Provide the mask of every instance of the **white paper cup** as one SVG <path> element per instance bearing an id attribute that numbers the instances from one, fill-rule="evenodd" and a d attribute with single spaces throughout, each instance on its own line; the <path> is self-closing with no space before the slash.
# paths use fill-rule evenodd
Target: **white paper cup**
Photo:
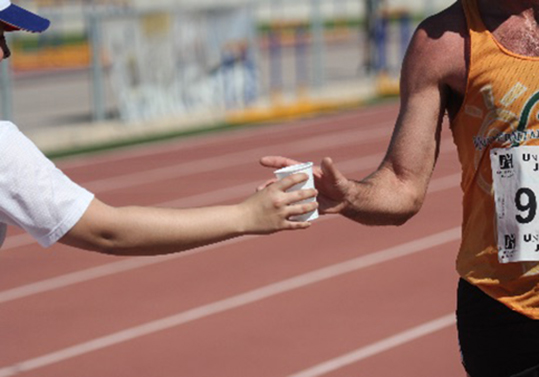
<path id="1" fill-rule="evenodd" d="M 313 163 L 311 162 L 293 165 L 283 168 L 276 171 L 274 173 L 279 180 L 291 175 L 301 173 L 307 174 L 310 178 L 306 181 L 296 185 L 289 189 L 288 192 L 307 189 L 315 188 L 314 182 L 313 171 Z M 310 221 L 316 220 L 319 217 L 318 210 L 313 211 L 299 216 L 292 216 L 289 220 L 301 222 Z M 315 202 L 317 198 L 310 198 L 298 203 L 306 203 Z"/>

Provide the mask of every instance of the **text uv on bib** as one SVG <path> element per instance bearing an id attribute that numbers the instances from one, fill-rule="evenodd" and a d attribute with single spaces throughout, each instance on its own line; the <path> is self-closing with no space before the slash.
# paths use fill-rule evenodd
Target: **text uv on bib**
<path id="1" fill-rule="evenodd" d="M 493 149 L 490 154 L 493 178 L 493 184 L 496 212 L 498 243 L 498 255 L 500 263 L 539 261 L 539 215 L 538 210 L 539 184 L 539 146 L 520 146 L 508 149 Z"/>

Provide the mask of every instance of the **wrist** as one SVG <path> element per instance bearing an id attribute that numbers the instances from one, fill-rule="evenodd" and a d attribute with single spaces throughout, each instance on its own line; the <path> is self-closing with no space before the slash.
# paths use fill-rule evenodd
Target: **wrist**
<path id="1" fill-rule="evenodd" d="M 346 188 L 343 191 L 344 195 L 341 203 L 338 209 L 338 213 L 346 217 L 350 217 L 351 215 L 356 213 L 358 206 L 356 202 L 358 197 L 358 183 L 354 181 L 348 180 L 346 184 Z"/>
<path id="2" fill-rule="evenodd" d="M 231 222 L 235 232 L 237 232 L 237 235 L 246 235 L 252 233 L 252 212 L 249 205 L 247 201 L 231 206 L 231 210 L 233 214 Z"/>

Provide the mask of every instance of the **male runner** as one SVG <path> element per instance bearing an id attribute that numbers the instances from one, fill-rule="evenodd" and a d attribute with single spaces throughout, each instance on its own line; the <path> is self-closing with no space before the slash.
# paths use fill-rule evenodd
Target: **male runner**
<path id="1" fill-rule="evenodd" d="M 438 154 L 442 119 L 447 112 L 461 163 L 464 211 L 462 243 L 457 260 L 457 269 L 462 278 L 459 284 L 457 313 L 459 336 L 464 366 L 471 377 L 539 376 L 539 222 L 537 208 L 539 185 L 535 183 L 539 151 L 539 0 L 460 0 L 445 10 L 421 23 L 414 36 L 403 65 L 401 84 L 401 108 L 387 155 L 376 172 L 359 182 L 348 180 L 338 171 L 329 158 L 324 159 L 317 173 L 317 187 L 320 191 L 321 212 L 341 214 L 359 223 L 371 225 L 401 225 L 420 210 Z M 282 157 L 266 157 L 261 160 L 263 165 L 276 169 L 296 162 Z"/>
<path id="2" fill-rule="evenodd" d="M 310 212 L 317 207 L 317 203 L 301 204 L 292 204 L 316 196 L 316 190 L 301 190 L 287 194 L 286 190 L 307 179 L 305 174 L 294 175 L 280 181 L 237 205 L 180 210 L 172 209 L 139 207 L 117 208 L 106 205 L 84 189 L 72 182 L 59 170 L 10 122 L 0 122 L 0 246 L 4 240 L 7 224 L 16 225 L 26 230 L 42 245 L 46 247 L 58 242 L 86 249 L 116 255 L 157 255 L 171 253 L 193 248 L 246 234 L 267 234 L 282 230 L 307 229 L 311 223 L 289 221 L 289 217 Z M 0 61 L 11 55 L 4 36 L 5 31 L 25 30 L 31 32 L 41 32 L 49 28 L 49 21 L 13 4 L 8 0 L 0 0 Z"/>

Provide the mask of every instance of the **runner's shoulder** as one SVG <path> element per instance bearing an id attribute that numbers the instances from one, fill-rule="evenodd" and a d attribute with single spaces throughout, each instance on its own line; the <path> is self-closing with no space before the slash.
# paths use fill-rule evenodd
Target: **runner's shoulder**
<path id="1" fill-rule="evenodd" d="M 412 67 L 420 71 L 427 69 L 431 73 L 435 74 L 441 78 L 449 77 L 455 69 L 460 69 L 465 59 L 465 45 L 468 32 L 467 25 L 463 9 L 459 0 L 452 5 L 439 13 L 429 17 L 420 23 L 415 32 L 411 42 L 407 56 L 408 63 L 407 66 Z"/>
<path id="2" fill-rule="evenodd" d="M 467 25 L 463 9 L 460 2 L 457 2 L 439 13 L 429 17 L 420 23 L 415 33 L 415 37 L 425 38 L 433 43 L 433 46 L 438 45 L 442 47 L 455 43 L 464 43 L 467 33 Z"/>

